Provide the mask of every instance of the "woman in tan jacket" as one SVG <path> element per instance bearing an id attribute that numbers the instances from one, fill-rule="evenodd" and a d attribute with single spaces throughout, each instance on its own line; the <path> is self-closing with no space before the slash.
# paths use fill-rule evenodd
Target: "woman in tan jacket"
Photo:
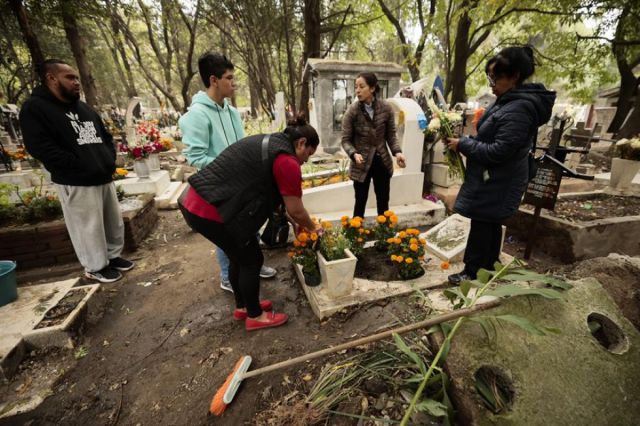
<path id="1" fill-rule="evenodd" d="M 364 217 L 370 183 L 373 178 L 378 215 L 383 215 L 389 208 L 390 180 L 393 173 L 393 162 L 391 155 L 395 156 L 399 167 L 405 168 L 405 158 L 397 141 L 396 130 L 392 108 L 383 100 L 377 99 L 376 95 L 379 90 L 378 80 L 374 73 L 359 73 L 356 82 L 356 87 L 355 91 L 358 101 L 349 107 L 343 118 L 342 127 L 342 147 L 351 159 L 350 176 L 354 183 L 355 197 L 355 203 L 353 216 Z"/>

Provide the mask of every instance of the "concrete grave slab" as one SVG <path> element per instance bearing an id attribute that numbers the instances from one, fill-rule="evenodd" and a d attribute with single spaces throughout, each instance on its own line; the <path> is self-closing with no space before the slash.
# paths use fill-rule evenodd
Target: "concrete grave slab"
<path id="1" fill-rule="evenodd" d="M 426 200 L 422 200 L 421 202 L 401 205 L 391 205 L 390 208 L 398 217 L 398 223 L 403 227 L 413 227 L 433 225 L 441 222 L 445 216 L 445 207 L 439 204 Z M 351 217 L 353 213 L 353 205 L 349 209 L 332 211 L 333 212 L 317 213 L 311 210 L 311 214 L 317 216 L 323 220 L 329 221 L 336 225 L 340 225 L 340 218 L 343 216 Z M 369 227 L 373 225 L 378 212 L 375 207 L 365 209 L 365 221 Z"/>
<path id="2" fill-rule="evenodd" d="M 182 191 L 187 187 L 187 183 L 179 181 L 172 181 L 164 191 L 159 195 L 155 197 L 155 204 L 157 209 L 173 209 L 177 208 L 177 198 L 181 195 Z"/>
<path id="3" fill-rule="evenodd" d="M 19 347 L 24 344 L 23 336 L 29 333 L 42 319 L 46 311 L 57 304 L 73 286 L 78 283 L 79 278 L 45 284 L 18 288 L 18 299 L 13 303 L 0 307 L 0 318 L 2 318 L 2 327 L 0 331 L 0 361 L 3 376 L 8 377 L 12 375 L 21 359 L 20 353 L 24 354 L 24 350 Z"/>
<path id="4" fill-rule="evenodd" d="M 462 326 L 453 341 L 445 364 L 451 378 L 453 400 L 465 424 L 490 425 L 636 425 L 640 408 L 640 371 L 637 367 L 640 362 L 640 334 L 622 314 L 601 285 L 593 277 L 573 282 L 575 287 L 567 292 L 567 302 L 537 298 L 518 297 L 505 300 L 501 306 L 482 315 L 512 314 L 524 317 L 536 324 L 560 329 L 560 334 L 534 335 L 508 324 L 498 328 L 498 333 L 490 344 L 478 323 L 468 322 Z M 494 414 L 484 407 L 476 390 L 474 376 L 482 367 L 499 373 L 514 395 L 511 409 L 501 414 Z M 601 321 L 610 340 L 606 348 L 590 333 L 588 321 Z"/>
<path id="5" fill-rule="evenodd" d="M 608 173 L 600 173 L 595 175 L 595 180 L 597 185 L 608 187 L 610 183 L 611 173 L 607 172 Z M 630 193 L 627 195 L 635 195 L 640 194 L 640 173 L 638 173 L 632 181 L 628 191 Z"/>
<path id="6" fill-rule="evenodd" d="M 29 170 L 30 171 L 13 171 L 0 174 L 0 183 L 5 183 L 13 185 L 17 185 L 21 189 L 29 189 L 36 185 L 39 185 L 40 179 L 37 174 L 33 171 Z"/>
<path id="7" fill-rule="evenodd" d="M 457 262 L 462 260 L 466 247 L 470 226 L 470 219 L 464 217 L 458 214 L 453 214 L 420 236 L 428 241 L 425 249 L 439 258 L 451 262 Z M 502 235 L 501 250 L 503 245 L 506 229 L 503 225 L 502 230 Z"/>
<path id="8" fill-rule="evenodd" d="M 151 193 L 157 196 L 162 194 L 169 185 L 170 183 L 170 176 L 168 171 L 164 170 L 151 172 L 149 178 L 139 179 L 134 172 L 130 172 L 127 178 L 117 181 L 116 185 L 121 186 L 126 195 L 136 195 L 146 193 Z"/>

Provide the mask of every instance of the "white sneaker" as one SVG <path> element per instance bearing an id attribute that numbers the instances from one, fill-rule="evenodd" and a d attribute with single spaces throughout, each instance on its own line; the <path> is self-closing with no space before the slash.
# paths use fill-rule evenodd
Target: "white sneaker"
<path id="1" fill-rule="evenodd" d="M 260 270 L 260 274 L 259 274 L 261 278 L 270 278 L 274 277 L 277 273 L 277 269 L 273 268 L 263 265 Z"/>
<path id="2" fill-rule="evenodd" d="M 234 292 L 230 282 L 229 280 L 221 280 L 220 288 L 224 290 L 232 293 Z"/>

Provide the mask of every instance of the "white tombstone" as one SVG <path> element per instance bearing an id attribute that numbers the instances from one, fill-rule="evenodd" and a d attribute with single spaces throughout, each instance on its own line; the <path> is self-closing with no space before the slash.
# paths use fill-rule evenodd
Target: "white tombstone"
<path id="1" fill-rule="evenodd" d="M 129 102 L 126 112 L 125 117 L 125 121 L 127 144 L 135 145 L 137 140 L 136 137 L 136 130 L 133 121 L 133 112 L 135 108 L 140 102 L 142 98 L 136 97 L 132 97 Z"/>
<path id="2" fill-rule="evenodd" d="M 275 100 L 275 108 L 274 115 L 275 117 L 271 124 L 271 131 L 274 132 L 282 131 L 286 126 L 286 113 L 284 96 L 284 92 L 277 92 Z"/>

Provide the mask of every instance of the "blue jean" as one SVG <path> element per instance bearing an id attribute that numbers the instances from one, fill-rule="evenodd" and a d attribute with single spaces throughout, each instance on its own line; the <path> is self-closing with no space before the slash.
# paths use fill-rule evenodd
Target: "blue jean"
<path id="1" fill-rule="evenodd" d="M 220 247 L 216 245 L 216 255 L 220 269 L 220 277 L 221 281 L 225 282 L 229 282 L 229 271 L 230 261 L 228 257 Z"/>

